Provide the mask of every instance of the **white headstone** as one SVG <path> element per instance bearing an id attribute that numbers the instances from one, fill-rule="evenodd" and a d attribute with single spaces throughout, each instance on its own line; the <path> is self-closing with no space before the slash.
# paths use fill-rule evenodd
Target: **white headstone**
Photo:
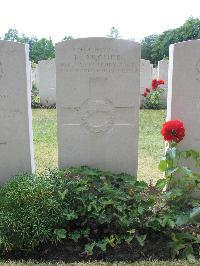
<path id="1" fill-rule="evenodd" d="M 142 93 L 143 94 L 145 92 L 146 88 L 151 88 L 152 76 L 152 67 L 149 60 L 140 59 L 140 94 L 141 104 L 143 99 Z"/>
<path id="2" fill-rule="evenodd" d="M 153 68 L 152 75 L 152 79 L 157 79 L 158 77 L 158 69 L 157 68 Z"/>
<path id="3" fill-rule="evenodd" d="M 0 126 L 0 181 L 4 181 L 17 174 L 23 172 L 33 172 L 34 170 L 33 154 L 32 131 L 31 99 L 30 80 L 30 66 L 28 58 L 28 45 L 5 41 L 0 41 Z"/>
<path id="4" fill-rule="evenodd" d="M 165 81 L 164 85 L 160 85 L 166 90 L 162 93 L 161 97 L 161 101 L 166 107 L 167 103 L 167 95 L 168 91 L 167 93 L 168 83 L 168 67 L 169 63 L 168 60 L 160 60 L 158 63 L 158 79 L 161 79 Z"/>
<path id="5" fill-rule="evenodd" d="M 183 121 L 186 127 L 186 135 L 184 139 L 180 144 L 185 148 L 190 149 L 200 150 L 200 40 L 193 41 L 187 41 L 170 45 L 169 75 L 168 98 L 168 109 L 167 111 L 168 119 L 179 119 Z"/>
<path id="6" fill-rule="evenodd" d="M 64 168 L 71 166 L 77 166 L 86 165 L 116 172 L 125 172 L 136 175 L 137 171 L 138 157 L 138 123 L 139 101 L 139 93 L 140 49 L 140 45 L 132 41 L 121 40 L 105 38 L 86 38 L 63 42 L 56 45 L 57 106 L 58 114 L 58 135 L 59 157 L 59 167 Z"/>
<path id="7" fill-rule="evenodd" d="M 158 78 L 164 80 L 165 82 L 166 83 L 162 86 L 166 88 L 168 87 L 168 67 L 169 63 L 168 60 L 160 60 L 158 63 Z"/>
<path id="8" fill-rule="evenodd" d="M 179 145 L 182 149 L 192 149 L 200 151 L 200 40 L 193 41 L 188 41 L 175 44 L 170 46 L 169 74 L 168 87 L 168 95 L 167 118 L 169 120 L 173 120 L 177 119 L 183 121 L 186 130 L 186 134 L 183 140 Z"/>
<path id="9" fill-rule="evenodd" d="M 32 82 L 34 82 L 36 85 L 38 78 L 38 65 L 35 65 L 35 66 L 31 68 Z"/>
<path id="10" fill-rule="evenodd" d="M 45 60 L 39 61 L 38 65 L 39 81 L 39 89 L 40 101 L 42 105 L 47 106 L 51 106 L 56 104 L 56 79 L 55 60 L 53 59 L 51 60 Z"/>
<path id="11" fill-rule="evenodd" d="M 39 89 L 39 76 L 38 63 L 35 68 L 35 84 L 38 89 Z"/>

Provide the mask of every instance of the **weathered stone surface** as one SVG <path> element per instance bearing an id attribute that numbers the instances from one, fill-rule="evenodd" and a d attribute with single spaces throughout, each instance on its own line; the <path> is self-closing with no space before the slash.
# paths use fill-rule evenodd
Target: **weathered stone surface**
<path id="1" fill-rule="evenodd" d="M 12 42 L 0 41 L 0 126 L 0 182 L 5 181 L 11 177 L 21 172 L 33 172 L 34 170 L 33 154 L 32 131 L 31 98 L 30 81 L 31 76 L 30 73 L 30 65 L 28 59 L 28 46 Z"/>
<path id="2" fill-rule="evenodd" d="M 51 106 L 56 104 L 56 77 L 55 60 L 53 59 L 51 60 L 45 60 L 39 61 L 38 66 L 39 84 L 39 89 L 40 101 L 42 105 L 47 106 Z"/>
<path id="3" fill-rule="evenodd" d="M 58 112 L 58 135 L 59 157 L 59 166 L 63 168 L 71 166 L 77 166 L 86 165 L 116 172 L 125 172 L 136 175 L 137 171 L 138 155 L 138 122 L 139 100 L 140 48 L 139 44 L 131 41 L 102 38 L 88 38 L 66 41 L 56 45 L 57 108 Z"/>

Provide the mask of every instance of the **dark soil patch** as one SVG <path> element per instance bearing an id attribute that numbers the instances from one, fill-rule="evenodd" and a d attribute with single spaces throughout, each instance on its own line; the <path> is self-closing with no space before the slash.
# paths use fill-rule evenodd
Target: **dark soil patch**
<path id="1" fill-rule="evenodd" d="M 23 251 L 14 252 L 1 255 L 1 259 L 8 260 L 26 260 L 49 261 L 63 261 L 67 262 L 101 260 L 112 262 L 115 261 L 128 261 L 153 260 L 170 260 L 171 256 L 170 251 L 168 246 L 169 240 L 167 237 L 162 234 L 156 233 L 155 232 L 149 234 L 144 247 L 142 247 L 135 241 L 129 245 L 127 244 L 122 244 L 113 248 L 109 248 L 105 253 L 98 249 L 94 249 L 94 254 L 91 256 L 85 256 L 84 251 L 84 243 L 79 242 L 76 244 L 72 241 L 66 240 L 56 245 L 49 244 L 40 247 L 36 250 L 31 252 Z"/>

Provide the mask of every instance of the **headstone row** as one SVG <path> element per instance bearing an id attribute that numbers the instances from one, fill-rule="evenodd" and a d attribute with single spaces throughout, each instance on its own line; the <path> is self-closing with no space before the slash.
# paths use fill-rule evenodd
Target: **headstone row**
<path id="1" fill-rule="evenodd" d="M 59 168 L 65 168 L 69 166 L 75 166 L 86 165 L 116 172 L 125 172 L 135 175 L 137 174 L 138 151 L 138 119 L 140 91 L 141 74 L 148 68 L 148 80 L 152 69 L 151 63 L 140 60 L 140 45 L 131 41 L 102 38 L 87 38 L 63 42 L 56 45 L 56 63 L 52 61 L 48 64 L 44 62 L 39 62 L 39 76 L 46 67 L 51 69 L 51 73 L 55 72 L 56 65 L 56 85 L 55 80 L 48 86 L 55 92 L 56 86 L 57 94 Z M 28 46 L 12 42 L 0 41 L 0 176 L 0 180 L 3 181 L 20 172 L 34 172 L 31 105 L 30 88 L 31 84 L 30 65 L 28 53 Z M 183 148 L 192 148 L 200 151 L 200 115 L 200 40 L 176 43 L 170 47 L 168 90 L 168 119 L 179 119 L 183 121 L 186 127 L 186 136 L 181 144 Z M 158 78 L 166 78 L 160 68 L 164 65 L 166 76 L 167 63 L 159 62 Z"/>
<path id="2" fill-rule="evenodd" d="M 39 90 L 40 102 L 43 106 L 47 107 L 56 105 L 56 78 L 55 59 L 45 60 L 39 61 L 37 66 L 32 69 L 32 80 L 38 88 Z M 168 60 L 162 60 L 158 62 L 158 68 L 154 68 L 149 60 L 140 59 L 140 94 L 141 96 L 146 89 L 151 87 L 152 79 L 161 79 L 165 81 L 165 84 L 161 86 L 166 90 L 161 96 L 161 100 L 164 105 L 168 104 L 167 103 L 168 71 Z M 142 104 L 143 97 L 141 97 L 141 102 Z"/>

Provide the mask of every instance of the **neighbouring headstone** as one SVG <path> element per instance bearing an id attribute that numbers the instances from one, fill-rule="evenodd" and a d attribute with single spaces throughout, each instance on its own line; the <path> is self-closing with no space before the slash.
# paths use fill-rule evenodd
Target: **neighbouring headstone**
<path id="1" fill-rule="evenodd" d="M 152 79 L 157 79 L 158 77 L 158 69 L 157 68 L 153 68 L 152 75 Z"/>
<path id="2" fill-rule="evenodd" d="M 169 63 L 168 60 L 160 60 L 158 63 L 158 78 L 164 80 L 165 82 L 166 83 L 162 86 L 165 88 L 169 87 L 168 86 L 168 67 Z"/>
<path id="3" fill-rule="evenodd" d="M 45 60 L 39 61 L 38 65 L 39 83 L 39 89 L 40 101 L 43 106 L 52 106 L 56 104 L 56 77 L 55 60 L 53 59 L 51 60 Z"/>
<path id="4" fill-rule="evenodd" d="M 168 89 L 168 95 L 167 118 L 169 120 L 173 120 L 177 119 L 182 120 L 184 124 L 186 129 L 186 134 L 183 140 L 179 145 L 182 149 L 192 149 L 200 151 L 200 40 L 196 40 L 194 41 L 188 41 L 174 44 L 170 46 L 169 72 Z"/>
<path id="5" fill-rule="evenodd" d="M 56 45 L 56 67 L 57 89 L 58 132 L 59 165 L 61 169 L 71 166 L 77 166 L 86 165 L 116 172 L 125 172 L 135 175 L 137 174 L 138 154 L 138 125 L 140 74 L 140 45 L 132 41 L 103 38 L 85 38 L 62 42 Z"/>
<path id="6" fill-rule="evenodd" d="M 183 121 L 186 127 L 186 135 L 184 139 L 180 144 L 185 148 L 190 149 L 200 150 L 200 40 L 193 41 L 187 41 L 170 45 L 169 75 L 168 98 L 168 105 L 167 114 L 168 119 L 179 119 Z"/>
<path id="7" fill-rule="evenodd" d="M 39 72 L 38 63 L 35 68 L 35 84 L 38 90 L 39 90 Z"/>
<path id="8" fill-rule="evenodd" d="M 0 182 L 5 181 L 17 174 L 23 172 L 34 172 L 32 132 L 31 98 L 30 81 L 30 66 L 28 58 L 28 46 L 26 45 L 13 42 L 4 41 L 0 41 L 0 126 Z"/>
<path id="9" fill-rule="evenodd" d="M 161 101 L 164 106 L 167 106 L 167 97 L 168 89 L 167 91 L 168 85 L 168 67 L 169 63 L 168 60 L 160 60 L 158 63 L 158 79 L 161 79 L 165 81 L 164 85 L 160 85 L 166 90 L 162 93 L 161 97 Z"/>
<path id="10" fill-rule="evenodd" d="M 31 71 L 32 79 L 32 83 L 34 83 L 37 87 L 38 85 L 38 65 L 34 65 L 36 66 L 32 67 Z"/>
<path id="11" fill-rule="evenodd" d="M 152 74 L 152 67 L 149 60 L 147 60 L 141 59 L 140 62 L 140 93 L 141 105 L 142 103 L 143 97 L 142 95 L 146 89 L 147 88 L 151 88 Z"/>

